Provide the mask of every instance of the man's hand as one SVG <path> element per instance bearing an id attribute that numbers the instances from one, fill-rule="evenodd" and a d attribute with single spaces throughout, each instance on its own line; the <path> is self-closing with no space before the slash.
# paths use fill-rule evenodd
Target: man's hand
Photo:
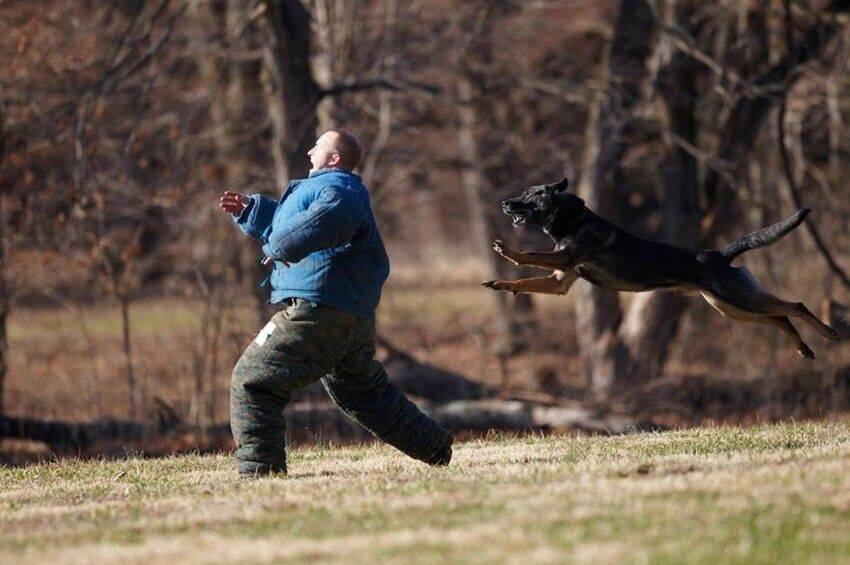
<path id="1" fill-rule="evenodd" d="M 241 214 L 242 212 L 250 201 L 250 198 L 241 194 L 229 191 L 225 191 L 223 195 L 220 198 L 220 209 L 225 212 L 236 215 Z"/>

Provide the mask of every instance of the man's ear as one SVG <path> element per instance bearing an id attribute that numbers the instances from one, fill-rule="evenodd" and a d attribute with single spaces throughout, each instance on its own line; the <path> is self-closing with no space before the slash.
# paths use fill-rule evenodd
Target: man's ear
<path id="1" fill-rule="evenodd" d="M 564 177 L 562 180 L 550 186 L 551 189 L 555 192 L 566 192 L 568 188 L 569 182 L 567 177 Z"/>

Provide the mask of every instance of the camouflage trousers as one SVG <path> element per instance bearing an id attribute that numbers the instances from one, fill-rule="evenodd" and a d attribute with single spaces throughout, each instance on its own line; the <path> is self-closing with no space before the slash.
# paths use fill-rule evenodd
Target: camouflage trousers
<path id="1" fill-rule="evenodd" d="M 244 474 L 286 470 L 283 411 L 293 391 L 320 379 L 331 398 L 344 413 L 380 439 L 414 458 L 431 463 L 452 443 L 451 435 L 422 412 L 389 382 L 382 366 L 374 357 L 375 320 L 360 319 L 341 310 L 300 299 L 290 299 L 287 307 L 277 313 L 243 352 L 232 373 L 230 409 L 231 425 L 236 445 L 236 458 L 239 472 Z"/>

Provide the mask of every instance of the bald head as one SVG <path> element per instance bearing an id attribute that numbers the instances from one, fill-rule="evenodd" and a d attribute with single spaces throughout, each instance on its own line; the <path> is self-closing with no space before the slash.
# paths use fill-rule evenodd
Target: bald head
<path id="1" fill-rule="evenodd" d="M 340 162 L 339 167 L 352 170 L 358 165 L 361 159 L 361 147 L 356 135 L 346 130 L 336 129 L 329 132 L 336 134 L 334 142 L 334 146 L 340 156 Z"/>
<path id="2" fill-rule="evenodd" d="M 356 136 L 347 130 L 333 129 L 320 136 L 315 145 L 308 153 L 312 164 L 311 172 L 326 168 L 339 168 L 351 171 L 359 164 L 361 157 L 361 148 Z"/>

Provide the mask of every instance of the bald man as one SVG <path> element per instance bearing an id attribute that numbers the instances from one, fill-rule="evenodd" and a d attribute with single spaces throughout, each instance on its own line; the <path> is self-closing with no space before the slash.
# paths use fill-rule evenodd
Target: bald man
<path id="1" fill-rule="evenodd" d="M 381 439 L 410 456 L 433 465 L 447 465 L 451 458 L 452 435 L 424 414 L 389 382 L 382 366 L 375 358 L 375 312 L 389 269 L 389 261 L 371 209 L 369 195 L 359 176 L 352 172 L 361 158 L 361 149 L 355 135 L 343 130 L 331 130 L 320 136 L 308 154 L 312 166 L 308 178 L 291 181 L 280 200 L 225 191 L 220 200 L 220 208 L 231 215 L 244 233 L 261 241 L 267 262 L 273 262 L 270 303 L 282 306 L 244 351 L 233 371 L 231 382 L 231 425 L 236 445 L 237 468 L 242 477 L 286 472 L 283 411 L 293 391 L 320 379 L 330 397 L 346 414 Z"/>

